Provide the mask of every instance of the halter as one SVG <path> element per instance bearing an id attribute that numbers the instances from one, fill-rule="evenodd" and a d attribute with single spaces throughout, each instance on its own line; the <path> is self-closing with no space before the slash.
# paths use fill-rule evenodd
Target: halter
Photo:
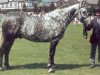
<path id="1" fill-rule="evenodd" d="M 80 20 L 83 24 L 83 35 L 85 39 L 87 39 L 87 35 L 88 35 L 86 27 L 86 24 L 84 20 L 85 19 L 89 16 L 88 15 L 85 17 L 83 17 L 81 12 L 79 12 L 81 16 L 81 19 Z"/>
<path id="2" fill-rule="evenodd" d="M 89 16 L 88 15 L 85 17 L 83 17 L 81 12 L 79 10 L 78 12 L 80 13 L 81 19 L 79 19 L 83 24 L 83 35 L 85 39 L 87 39 L 87 35 L 88 35 L 86 27 L 86 24 L 84 20 L 85 19 Z M 79 9 L 80 9 L 85 6 L 85 4 L 87 0 L 83 0 L 80 5 Z"/>

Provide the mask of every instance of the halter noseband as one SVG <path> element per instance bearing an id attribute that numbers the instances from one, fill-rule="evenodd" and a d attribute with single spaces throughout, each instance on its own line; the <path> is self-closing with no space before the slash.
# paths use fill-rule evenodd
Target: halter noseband
<path id="1" fill-rule="evenodd" d="M 83 17 L 81 11 L 79 10 L 78 13 L 80 13 L 81 19 L 80 20 L 83 24 L 83 35 L 85 39 L 87 39 L 87 35 L 88 35 L 86 27 L 86 24 L 84 20 L 85 19 L 89 16 Z M 79 9 L 80 9 L 84 6 L 85 6 L 85 2 L 88 0 L 83 0 L 80 5 Z"/>

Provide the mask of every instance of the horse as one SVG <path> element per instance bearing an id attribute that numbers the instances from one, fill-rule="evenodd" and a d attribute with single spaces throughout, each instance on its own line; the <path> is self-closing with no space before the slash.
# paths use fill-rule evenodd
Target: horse
<path id="1" fill-rule="evenodd" d="M 80 13 L 83 15 L 79 18 L 81 19 L 81 18 L 86 16 L 86 14 L 82 13 L 82 10 L 83 11 L 80 3 L 78 4 L 76 4 L 69 7 L 59 8 L 54 10 L 54 11 L 41 15 L 42 16 L 34 15 L 28 16 L 22 12 L 21 14 L 14 16 L 4 16 L 1 22 L 0 29 L 0 70 L 4 70 L 4 66 L 3 68 L 2 64 L 4 54 L 5 56 L 4 64 L 6 68 L 7 68 L 11 67 L 9 65 L 9 53 L 12 46 L 15 40 L 15 39 L 20 38 L 24 38 L 30 41 L 37 42 L 50 42 L 50 46 L 49 57 L 47 66 L 49 70 L 47 71 L 52 72 L 56 71 L 55 70 L 54 57 L 56 49 L 56 47 L 61 39 L 63 38 L 65 31 L 67 27 L 75 17 L 79 15 Z"/>

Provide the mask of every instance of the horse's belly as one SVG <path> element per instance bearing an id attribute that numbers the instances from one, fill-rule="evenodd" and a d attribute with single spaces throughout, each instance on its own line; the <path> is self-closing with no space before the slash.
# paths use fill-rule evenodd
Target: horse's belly
<path id="1" fill-rule="evenodd" d="M 37 29 L 39 30 L 31 29 L 30 30 L 23 32 L 22 33 L 22 37 L 31 41 L 39 42 L 43 42 L 50 41 L 50 36 L 49 32 L 44 29 L 45 30 Z"/>
<path id="2" fill-rule="evenodd" d="M 43 35 L 38 35 L 40 36 L 34 35 L 29 36 L 31 35 L 23 35 L 22 37 L 30 41 L 37 42 L 49 42 L 50 40 L 50 38 Z"/>

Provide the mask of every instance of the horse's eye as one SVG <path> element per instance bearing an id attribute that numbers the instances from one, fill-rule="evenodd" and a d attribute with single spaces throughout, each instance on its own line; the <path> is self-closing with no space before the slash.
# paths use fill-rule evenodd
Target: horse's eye
<path id="1" fill-rule="evenodd" d="M 87 13 L 85 12 L 84 10 L 83 14 Z"/>

